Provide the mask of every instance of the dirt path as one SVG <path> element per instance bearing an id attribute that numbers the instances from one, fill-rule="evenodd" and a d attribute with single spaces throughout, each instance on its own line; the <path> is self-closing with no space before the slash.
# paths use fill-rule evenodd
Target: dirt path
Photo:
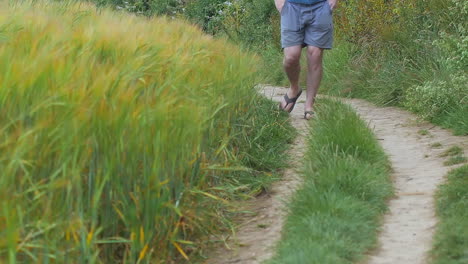
<path id="1" fill-rule="evenodd" d="M 452 146 L 461 146 L 468 154 L 468 137 L 455 137 L 449 131 L 441 129 L 431 124 L 418 122 L 417 117 L 403 110 L 396 108 L 379 108 L 365 101 L 353 99 L 343 101 L 351 105 L 363 119 L 369 123 L 391 161 L 393 170 L 392 178 L 395 186 L 395 196 L 389 203 L 389 212 L 385 215 L 377 249 L 369 254 L 367 264 L 418 264 L 427 263 L 428 253 L 431 247 L 433 233 L 437 220 L 435 216 L 434 195 L 438 185 L 442 183 L 446 174 L 453 168 L 442 165 L 446 158 L 439 155 Z M 249 264 L 259 263 L 272 257 L 275 244 L 280 238 L 285 215 L 285 203 L 297 188 L 301 181 L 298 173 L 295 168 L 301 168 L 301 161 L 306 149 L 307 123 L 303 118 L 303 96 L 298 102 L 291 116 L 291 122 L 299 133 L 288 153 L 291 158 L 291 168 L 284 171 L 282 180 L 274 184 L 270 192 L 250 202 L 245 209 L 255 213 L 254 217 L 246 216 L 235 238 L 226 240 L 230 250 L 221 248 L 211 253 L 208 264 L 226 264 L 230 263 Z M 264 87 L 263 92 L 269 98 L 279 101 L 286 91 L 286 88 Z M 440 147 L 434 148 L 434 143 L 440 143 Z M 427 133 L 421 133 L 424 129 Z"/>
<path id="2" fill-rule="evenodd" d="M 245 221 L 241 224 L 235 237 L 228 240 L 227 243 L 231 250 L 225 248 L 221 248 L 214 252 L 207 263 L 212 264 L 226 264 L 230 263 L 249 264 L 256 264 L 271 258 L 274 252 L 274 247 L 276 243 L 280 238 L 285 215 L 285 204 L 297 188 L 301 181 L 299 174 L 296 170 L 302 168 L 300 162 L 306 150 L 305 138 L 308 133 L 307 123 L 303 118 L 304 104 L 299 101 L 291 114 L 291 123 L 297 130 L 298 134 L 288 151 L 291 167 L 285 170 L 281 180 L 273 184 L 270 192 L 255 199 L 248 204 L 246 210 L 256 213 L 254 217 L 250 215 L 246 217 Z M 283 95 L 285 90 L 267 86 L 263 88 L 263 92 L 266 97 L 279 102 Z"/>
<path id="3" fill-rule="evenodd" d="M 461 146 L 468 154 L 468 137 L 455 137 L 448 131 L 427 123 L 418 124 L 417 119 L 414 115 L 397 108 L 378 108 L 365 101 L 352 99 L 344 101 L 351 105 L 364 120 L 368 121 L 379 139 L 392 164 L 394 185 L 396 195 L 389 203 L 389 213 L 385 214 L 382 230 L 379 239 L 379 248 L 369 256 L 368 263 L 373 264 L 418 264 L 427 263 L 428 252 L 431 248 L 432 238 L 437 220 L 435 216 L 434 195 L 438 185 L 442 183 L 447 172 L 453 168 L 442 165 L 447 158 L 439 157 L 439 155 L 451 146 Z M 440 148 L 430 147 L 436 143 L 440 143 Z"/>

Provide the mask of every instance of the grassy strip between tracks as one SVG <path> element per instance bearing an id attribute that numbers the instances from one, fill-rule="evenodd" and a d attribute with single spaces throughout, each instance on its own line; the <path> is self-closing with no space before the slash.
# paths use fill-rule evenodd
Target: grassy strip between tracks
<path id="1" fill-rule="evenodd" d="M 434 245 L 432 250 L 433 264 L 457 264 L 468 263 L 468 173 L 468 164 L 451 171 L 448 176 L 448 181 L 440 187 L 437 196 L 437 211 L 440 221 L 436 232 Z"/>
<path id="2" fill-rule="evenodd" d="M 381 217 L 387 208 L 386 202 L 393 192 L 389 174 L 390 169 L 387 157 L 372 132 L 351 108 L 339 102 L 324 99 L 319 101 L 317 109 L 317 117 L 312 121 L 310 137 L 308 141 L 309 149 L 304 159 L 304 183 L 301 189 L 297 191 L 290 205 L 290 211 L 283 230 L 283 237 L 277 248 L 277 252 L 270 264 L 316 263 L 325 264 L 351 263 L 363 259 L 364 253 L 370 250 L 375 246 L 378 228 L 381 222 Z"/>

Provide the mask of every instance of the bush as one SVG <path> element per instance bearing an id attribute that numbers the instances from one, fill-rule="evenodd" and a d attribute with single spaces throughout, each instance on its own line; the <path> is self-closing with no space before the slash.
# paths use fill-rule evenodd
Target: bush
<path id="1" fill-rule="evenodd" d="M 416 85 L 411 87 L 406 91 L 405 102 L 407 108 L 419 114 L 423 117 L 431 120 L 452 111 L 454 109 L 458 109 L 463 107 L 463 105 L 468 104 L 468 85 L 467 87 L 468 80 L 467 76 L 463 74 L 454 74 L 447 80 L 434 80 L 426 82 L 422 85 Z"/>
<path id="2" fill-rule="evenodd" d="M 218 33 L 222 28 L 222 20 L 224 9 L 229 6 L 229 2 L 225 2 L 225 0 L 196 0 L 188 3 L 186 9 L 185 14 L 187 17 L 201 26 L 205 32 L 209 33 L 214 34 Z"/>
<path id="3" fill-rule="evenodd" d="M 89 0 L 95 3 L 99 6 L 107 6 L 112 5 L 118 10 L 123 10 L 134 13 L 138 14 L 142 14 L 147 16 L 158 15 L 162 15 L 175 16 L 183 12 L 184 4 L 184 0 Z"/>

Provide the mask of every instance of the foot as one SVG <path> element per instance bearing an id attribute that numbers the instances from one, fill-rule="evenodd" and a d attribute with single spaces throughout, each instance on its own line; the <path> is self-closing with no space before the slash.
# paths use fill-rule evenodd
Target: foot
<path id="1" fill-rule="evenodd" d="M 310 111 L 305 111 L 304 114 L 304 119 L 309 120 L 313 118 L 315 114 L 312 110 L 308 110 Z"/>
<path id="2" fill-rule="evenodd" d="M 297 100 L 301 94 L 303 92 L 299 89 L 298 89 L 295 91 L 291 89 L 289 89 L 286 95 L 282 100 L 280 103 L 280 109 L 285 110 L 283 111 L 291 112 L 293 109 Z"/>

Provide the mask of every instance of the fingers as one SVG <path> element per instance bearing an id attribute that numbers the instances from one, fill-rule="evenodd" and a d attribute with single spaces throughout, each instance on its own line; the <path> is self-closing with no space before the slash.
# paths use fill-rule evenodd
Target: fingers
<path id="1" fill-rule="evenodd" d="M 277 8 L 280 13 L 281 13 L 282 8 L 284 7 L 284 3 L 282 4 L 277 5 Z"/>
<path id="2" fill-rule="evenodd" d="M 276 8 L 278 11 L 278 12 L 282 12 L 281 11 L 284 5 L 284 1 L 275 0 L 275 4 Z"/>

